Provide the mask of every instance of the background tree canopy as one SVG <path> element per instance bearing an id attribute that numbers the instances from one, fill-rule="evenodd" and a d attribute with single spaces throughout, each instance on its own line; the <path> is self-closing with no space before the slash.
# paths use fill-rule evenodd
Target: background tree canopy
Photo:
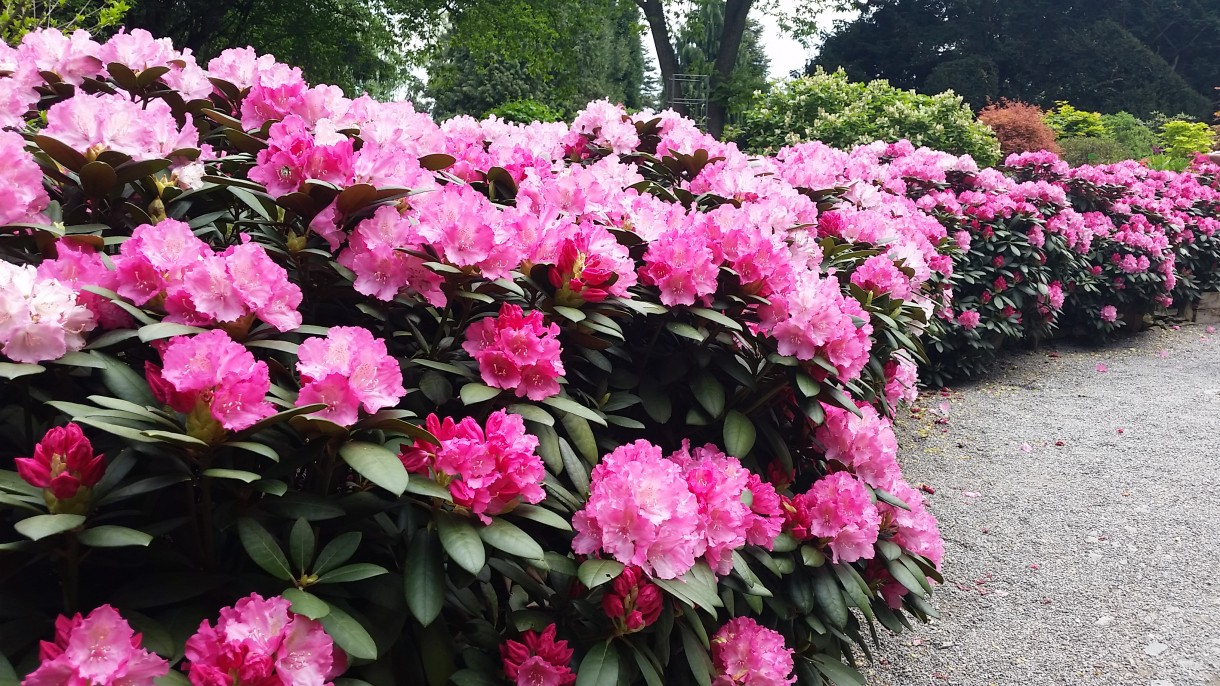
<path id="1" fill-rule="evenodd" d="M 885 78 L 896 86 L 930 92 L 952 88 L 976 108 L 1004 97 L 1048 106 L 1065 99 L 1083 108 L 1105 112 L 1127 111 L 1142 117 L 1158 111 L 1209 117 L 1215 87 L 1220 84 L 1220 4 L 1212 0 L 896 0 L 872 0 L 857 20 L 837 26 L 810 67 L 843 68 L 854 79 Z"/>
<path id="2" fill-rule="evenodd" d="M 487 4 L 487 11 L 455 12 L 428 67 L 427 96 L 434 101 L 433 115 L 443 119 L 460 113 L 480 116 L 504 103 L 533 100 L 565 115 L 580 109 L 589 101 L 606 98 L 636 109 L 651 104 L 645 100 L 645 68 L 637 9 L 629 0 L 503 0 Z"/>

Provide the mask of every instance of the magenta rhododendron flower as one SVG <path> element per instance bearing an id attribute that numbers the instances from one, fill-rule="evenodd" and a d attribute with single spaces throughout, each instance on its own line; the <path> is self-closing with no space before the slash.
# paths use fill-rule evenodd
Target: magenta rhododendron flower
<path id="1" fill-rule="evenodd" d="M 215 627 L 206 619 L 186 642 L 185 656 L 189 664 L 188 677 L 193 686 L 231 686 L 253 684 L 272 686 L 322 686 L 346 670 L 346 656 L 334 646 L 333 641 L 318 622 L 290 612 L 290 602 L 281 597 L 264 598 L 256 593 L 238 601 L 234 606 L 221 609 Z"/>
<path id="2" fill-rule="evenodd" d="M 295 113 L 270 126 L 268 146 L 257 154 L 257 165 L 249 171 L 249 178 L 266 186 L 269 194 L 276 197 L 300 190 L 307 180 L 318 180 L 342 186 L 351 185 L 354 175 L 354 149 L 352 140 L 335 132 L 311 131 L 306 121 Z"/>
<path id="3" fill-rule="evenodd" d="M 589 498 L 584 508 L 573 516 L 572 524 L 577 534 L 573 542 L 573 550 L 579 554 L 605 553 L 622 563 L 641 567 L 647 574 L 664 579 L 678 578 L 687 572 L 706 548 L 705 535 L 701 528 L 698 498 L 691 492 L 679 464 L 664 457 L 660 448 L 642 440 L 618 448 L 604 457 L 592 471 Z"/>
<path id="4" fill-rule="evenodd" d="M 41 278 L 34 267 L 28 265 L 20 267 L 6 261 L 0 261 L 0 352 L 14 362 L 31 363 L 59 359 L 69 352 L 79 350 L 85 345 L 84 334 L 94 329 L 96 325 L 93 313 L 78 301 L 77 292 L 67 285 L 54 278 Z"/>
<path id="5" fill-rule="evenodd" d="M 886 383 L 884 393 L 887 401 L 892 407 L 897 405 L 900 401 L 910 404 L 915 402 L 919 396 L 918 383 L 918 366 L 905 355 L 896 354 L 885 366 Z"/>
<path id="6" fill-rule="evenodd" d="M 44 490 L 44 498 L 51 512 L 81 514 L 88 510 L 92 488 L 99 482 L 105 470 L 103 456 L 94 454 L 91 443 L 75 422 L 50 429 L 35 447 L 33 458 L 16 458 L 14 462 L 19 475 L 30 485 Z"/>
<path id="7" fill-rule="evenodd" d="M 611 588 L 603 596 L 601 605 L 606 616 L 615 622 L 617 630 L 621 633 L 634 633 L 652 624 L 658 619 L 663 607 L 663 598 L 660 588 L 649 581 L 644 573 L 639 567 L 627 566 L 613 582 Z"/>
<path id="8" fill-rule="evenodd" d="M 499 647 L 505 674 L 510 681 L 517 686 L 573 686 L 576 676 L 570 666 L 573 653 L 566 640 L 556 640 L 557 629 L 555 624 L 551 624 L 540 634 L 533 631 L 524 631 L 520 641 L 507 640 Z"/>
<path id="9" fill-rule="evenodd" d="M 893 529 L 892 541 L 907 550 L 927 558 L 939 568 L 944 555 L 944 544 L 935 518 L 926 508 L 922 494 L 904 481 L 898 479 L 887 491 L 908 505 L 910 509 L 906 510 L 879 501 L 877 506 L 882 515 L 882 528 L 886 530 Z"/>
<path id="10" fill-rule="evenodd" d="M 486 317 L 470 325 L 467 329 L 463 349 L 478 362 L 483 381 L 491 387 L 513 390 L 517 396 L 539 401 L 559 393 L 560 389 L 558 380 L 565 372 L 561 357 L 561 347 L 557 337 L 560 331 L 556 324 L 545 325 L 542 312 L 534 309 L 527 314 L 517 305 L 504 302 L 497 317 Z"/>
<path id="11" fill-rule="evenodd" d="M 41 641 L 39 654 L 40 666 L 23 680 L 22 686 L 152 686 L 155 679 L 167 675 L 170 663 L 141 647 L 142 639 L 111 605 L 102 605 L 83 617 L 79 613 L 70 618 L 61 615 L 56 621 L 56 634 L 54 642 Z"/>
<path id="12" fill-rule="evenodd" d="M 1115 306 L 1111 305 L 1106 305 L 1100 309 L 1100 317 L 1104 322 L 1112 323 L 1117 320 L 1117 310 Z"/>
<path id="13" fill-rule="evenodd" d="M 875 553 L 874 546 L 878 538 L 881 520 L 879 512 L 864 484 L 847 472 L 837 472 L 821 478 L 807 492 L 794 496 L 785 508 L 792 534 L 799 539 L 828 539 L 834 562 L 852 562 L 862 559 L 872 559 Z"/>
<path id="14" fill-rule="evenodd" d="M 473 417 L 466 417 L 456 423 L 447 416 L 443 421 L 433 413 L 426 420 L 426 429 L 441 442 L 439 446 L 420 440 L 402 450 L 399 456 L 408 472 L 427 475 L 448 488 L 455 504 L 469 509 L 485 523 L 491 523 L 490 515 L 505 513 L 521 502 L 538 503 L 545 497 L 541 484 L 545 476 L 545 466 L 535 451 L 538 445 L 538 438 L 525 432 L 524 422 L 520 416 L 500 410 L 492 413 L 483 428 Z"/>
<path id="15" fill-rule="evenodd" d="M 299 346 L 297 368 L 303 384 L 296 403 L 300 406 L 321 402 L 327 404 L 327 408 L 311 415 L 349 427 L 357 421 L 359 407 L 370 413 L 395 405 L 407 393 L 402 384 L 402 372 L 397 360 L 389 355 L 384 341 L 374 337 L 368 330 L 358 327 L 332 327 L 325 338 L 315 337 L 305 341 Z"/>
<path id="16" fill-rule="evenodd" d="M 869 258 L 851 274 L 851 282 L 859 287 L 876 295 L 887 295 L 892 298 L 905 300 L 911 297 L 912 291 L 909 278 L 899 270 L 889 258 L 883 255 L 877 255 Z"/>
<path id="17" fill-rule="evenodd" d="M 747 543 L 747 535 L 752 527 L 757 531 L 770 529 L 767 523 L 756 523 L 755 519 L 769 519 L 756 513 L 743 500 L 742 496 L 750 484 L 750 472 L 743 467 L 737 459 L 726 455 L 713 445 L 693 449 L 684 441 L 682 448 L 669 458 L 681 467 L 688 486 L 698 503 L 699 529 L 702 538 L 703 556 L 713 571 L 720 575 L 728 574 L 732 568 L 732 552 Z M 762 543 L 769 548 L 773 544 L 773 540 Z"/>
<path id="18" fill-rule="evenodd" d="M 975 311 L 962 311 L 957 318 L 957 322 L 966 330 L 972 330 L 979 325 L 981 317 L 979 313 Z"/>
<path id="19" fill-rule="evenodd" d="M 721 259 L 709 242 L 704 228 L 696 225 L 676 228 L 658 237 L 651 242 L 643 258 L 645 266 L 638 271 L 642 281 L 660 289 L 660 301 L 667 306 L 690 305 L 715 292 Z"/>
<path id="20" fill-rule="evenodd" d="M 792 674 L 794 666 L 792 649 L 786 646 L 783 636 L 774 630 L 761 626 L 751 617 L 737 617 L 725 623 L 712 638 L 712 660 L 716 675 L 712 686 L 782 686 L 795 683 L 796 677 Z"/>
<path id="21" fill-rule="evenodd" d="M 246 348 L 234 341 L 223 330 L 213 330 L 190 337 L 174 337 L 166 347 L 162 355 L 164 364 L 159 376 L 177 394 L 194 408 L 205 407 L 223 428 L 235 431 L 247 428 L 259 420 L 274 413 L 274 407 L 264 399 L 271 385 L 266 363 L 256 360 Z"/>

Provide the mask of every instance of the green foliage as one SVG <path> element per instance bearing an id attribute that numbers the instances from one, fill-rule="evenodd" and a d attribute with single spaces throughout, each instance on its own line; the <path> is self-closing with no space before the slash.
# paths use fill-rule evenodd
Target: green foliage
<path id="1" fill-rule="evenodd" d="M 1071 166 L 1108 164 L 1118 162 L 1132 158 L 1127 149 L 1113 138 L 1091 136 L 1059 139 L 1058 144 L 1062 150 L 1062 157 Z"/>
<path id="2" fill-rule="evenodd" d="M 726 79 L 715 73 L 714 64 L 720 49 L 720 40 L 724 22 L 724 3 L 717 0 L 698 0 L 694 11 L 687 15 L 677 34 L 675 42 L 679 73 L 705 75 L 709 77 L 710 85 L 709 98 L 724 104 L 729 122 L 738 122 L 752 102 L 755 92 L 767 90 L 770 85 L 767 79 L 769 60 L 763 48 L 761 26 L 754 20 L 747 21 L 736 65 Z"/>
<path id="3" fill-rule="evenodd" d="M 1211 112 L 1213 89 L 1220 81 L 1220 7 L 1214 0 L 1179 0 L 1171 3 L 1142 0 L 1077 0 L 1067 3 L 1056 0 L 942 0 L 876 0 L 850 21 L 841 23 L 825 41 L 815 63 L 828 69 L 842 67 L 855 79 L 886 78 L 897 86 L 933 92 L 951 88 L 976 107 L 1008 97 L 1050 108 L 1056 100 L 1067 100 L 1084 109 L 1106 112 L 1127 111 L 1142 117 L 1154 111 L 1186 111 L 1202 117 Z"/>
<path id="4" fill-rule="evenodd" d="M 493 108 L 486 113 L 487 117 L 493 115 L 506 121 L 520 123 L 528 123 L 533 121 L 552 122 L 563 120 L 563 114 L 536 100 L 517 100 L 508 102 Z"/>
<path id="5" fill-rule="evenodd" d="M 84 29 L 96 35 L 101 35 L 119 25 L 131 7 L 128 0 L 3 0 L 0 10 L 0 39 L 11 45 L 18 43 L 27 32 L 42 28 L 55 28 L 67 32 L 77 29 Z"/>
<path id="6" fill-rule="evenodd" d="M 1212 150 L 1217 135 L 1206 123 L 1181 121 L 1168 121 L 1160 127 L 1158 142 L 1165 155 L 1173 157 L 1191 158 L 1195 154 Z"/>
<path id="7" fill-rule="evenodd" d="M 828 72 L 818 69 L 814 74 L 779 83 L 770 93 L 760 95 L 745 116 L 738 139 L 746 148 L 757 151 L 772 150 L 804 140 L 819 140 L 835 147 L 846 148 L 879 140 L 894 141 L 906 138 L 917 146 L 925 146 L 957 154 L 969 154 L 981 165 L 993 165 L 999 160 L 1000 150 L 996 136 L 986 125 L 978 122 L 959 96 L 949 92 L 931 96 L 897 88 L 882 80 L 864 83 L 850 80 L 844 71 Z"/>
<path id="8" fill-rule="evenodd" d="M 638 110 L 648 104 L 643 96 L 644 62 L 637 10 L 626 0 L 562 0 L 544 4 L 529 0 L 512 0 L 481 11 L 477 7 L 455 16 L 428 66 L 427 96 L 434 101 L 433 112 L 439 119 L 461 114 L 478 116 L 508 102 L 533 100 L 559 113 L 561 118 L 570 115 L 592 100 L 606 98 Z"/>
<path id="9" fill-rule="evenodd" d="M 1047 124 L 1052 128 L 1059 139 L 1082 137 L 1101 137 L 1106 135 L 1107 131 L 1102 121 L 1102 115 L 1097 112 L 1086 111 L 1078 109 L 1066 101 L 1057 101 L 1055 107 L 1047 111 L 1045 118 Z"/>
<path id="10" fill-rule="evenodd" d="M 1123 148 L 1128 159 L 1142 159 L 1153 153 L 1153 149 L 1157 142 L 1156 134 L 1146 123 L 1128 112 L 1121 112 L 1114 114 L 1102 114 L 1102 122 L 1107 132 L 1107 137 L 1112 139 Z"/>

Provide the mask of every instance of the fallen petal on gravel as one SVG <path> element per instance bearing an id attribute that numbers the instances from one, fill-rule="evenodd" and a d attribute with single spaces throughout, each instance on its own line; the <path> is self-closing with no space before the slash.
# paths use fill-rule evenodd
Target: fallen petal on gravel
<path id="1" fill-rule="evenodd" d="M 1020 450 L 1025 453 L 1032 453 L 1033 449 L 1032 445 L 1026 442 L 1024 442 L 1019 445 Z"/>
<path id="2" fill-rule="evenodd" d="M 1103 363 L 1098 363 L 1096 366 L 1096 371 L 1100 373 L 1104 373 L 1108 371 L 1108 366 Z"/>

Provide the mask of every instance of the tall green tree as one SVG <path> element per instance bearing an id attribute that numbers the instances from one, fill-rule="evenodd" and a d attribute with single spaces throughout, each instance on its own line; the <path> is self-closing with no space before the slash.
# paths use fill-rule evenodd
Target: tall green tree
<path id="1" fill-rule="evenodd" d="M 128 0 L 0 0 L 0 39 L 9 44 L 16 44 L 28 32 L 42 28 L 55 28 L 65 31 L 84 29 L 96 34 L 103 33 L 117 26 L 130 8 Z"/>
<path id="2" fill-rule="evenodd" d="M 885 78 L 897 86 L 931 92 L 952 88 L 977 108 L 1001 98 L 1019 99 L 1047 106 L 1065 99 L 1086 109 L 1113 112 L 1123 110 L 1144 116 L 1154 111 L 1183 112 L 1205 117 L 1209 113 L 1212 88 L 1220 83 L 1220 3 L 1210 0 L 872 0 L 857 19 L 839 26 L 826 40 L 814 65 L 831 69 L 841 67 L 854 79 Z"/>
<path id="3" fill-rule="evenodd" d="M 432 45 L 448 17 L 474 4 L 472 0 L 215 0 L 133 0 L 126 22 L 129 27 L 145 28 L 156 35 L 172 38 L 178 47 L 190 48 L 203 62 L 229 47 L 250 45 L 285 62 L 301 67 L 310 81 L 340 85 L 350 94 L 368 91 L 374 94 L 389 94 L 409 80 L 413 57 Z"/>
<path id="4" fill-rule="evenodd" d="M 726 109 L 726 122 L 732 122 L 751 103 L 753 92 L 767 89 L 769 60 L 762 46 L 762 28 L 756 20 L 748 18 L 736 64 L 727 78 L 718 78 L 708 94 L 709 99 L 723 103 Z M 710 78 L 715 74 L 715 62 L 720 50 L 720 40 L 724 24 L 723 3 L 713 0 L 696 0 L 696 9 L 687 15 L 676 36 L 676 45 L 679 73 L 704 75 Z"/>
<path id="5" fill-rule="evenodd" d="M 717 5 L 722 21 L 711 77 L 713 91 L 720 84 L 729 81 L 738 61 L 751 16 L 757 17 L 764 12 L 776 15 L 799 36 L 815 33 L 817 16 L 826 10 L 858 7 L 868 3 L 863 0 L 801 0 L 797 2 L 781 2 L 777 0 L 708 0 Z M 671 106 L 682 97 L 681 86 L 673 82 L 673 75 L 681 73 L 676 36 L 685 19 L 702 1 L 696 0 L 695 6 L 688 0 L 634 0 L 648 24 L 657 55 L 662 87 L 662 105 Z M 713 98 L 708 105 L 707 130 L 715 136 L 721 136 L 726 121 L 727 103 Z"/>
<path id="6" fill-rule="evenodd" d="M 467 11 L 454 15 L 428 68 L 427 96 L 434 101 L 433 111 L 440 119 L 462 113 L 480 116 L 501 104 L 530 99 L 569 115 L 591 100 L 606 98 L 633 108 L 645 107 L 643 53 L 637 12 L 628 0 L 501 0 L 484 11 Z"/>

